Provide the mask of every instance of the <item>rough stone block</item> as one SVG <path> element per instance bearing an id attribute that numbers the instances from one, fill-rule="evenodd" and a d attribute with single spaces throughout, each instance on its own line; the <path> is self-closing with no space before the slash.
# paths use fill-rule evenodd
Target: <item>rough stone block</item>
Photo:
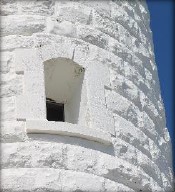
<path id="1" fill-rule="evenodd" d="M 2 109 L 0 112 L 1 121 L 10 121 L 15 119 L 15 98 L 13 95 L 12 97 L 8 97 L 0 98 L 0 101 L 1 109 L 3 108 L 3 112 Z"/>
<path id="2" fill-rule="evenodd" d="M 5 121 L 7 122 L 2 122 L 1 125 L 1 142 L 4 143 L 12 143 L 25 141 L 27 138 L 27 136 L 25 130 L 25 124 L 23 122 L 9 121 Z M 2 148 L 2 153 L 4 154 L 3 150 Z"/>
<path id="3" fill-rule="evenodd" d="M 21 15 L 16 16 L 12 15 L 14 16 L 4 16 L 0 19 L 2 19 L 1 26 L 1 30 L 2 36 L 15 35 L 22 35 L 29 36 L 33 34 L 34 33 L 40 32 L 44 31 L 45 25 L 45 17 L 39 16 L 19 16 Z"/>
<path id="4" fill-rule="evenodd" d="M 77 23 L 88 24 L 90 17 L 89 19 L 91 12 L 91 8 L 87 7 L 85 7 L 82 5 L 76 2 L 75 1 L 72 5 L 72 2 L 68 2 L 60 6 L 60 2 L 56 2 L 55 9 L 55 16 L 59 22 L 59 20 L 64 20 L 71 21 L 73 23 Z"/>
<path id="5" fill-rule="evenodd" d="M 0 60 L 1 64 L 0 67 L 0 72 L 3 73 L 8 73 L 10 69 L 11 65 L 10 64 L 12 57 L 12 53 L 10 52 L 1 52 L 1 56 Z"/>

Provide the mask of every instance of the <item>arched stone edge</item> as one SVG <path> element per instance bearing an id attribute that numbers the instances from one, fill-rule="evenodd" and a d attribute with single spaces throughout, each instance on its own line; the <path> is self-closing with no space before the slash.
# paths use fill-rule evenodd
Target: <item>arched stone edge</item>
<path id="1" fill-rule="evenodd" d="M 37 191 L 39 190 L 56 192 L 61 191 L 92 191 L 96 192 L 101 191 L 112 191 L 110 192 L 119 191 L 123 191 L 134 192 L 134 190 L 124 184 L 115 182 L 106 178 L 98 176 L 91 174 L 68 170 L 45 168 L 19 168 L 17 169 L 2 169 L 2 179 L 1 188 L 5 191 L 17 192 L 28 191 Z"/>
<path id="2" fill-rule="evenodd" d="M 55 134 L 67 136 L 77 137 L 81 138 L 98 142 L 108 145 L 110 145 L 112 142 L 111 137 L 109 133 L 106 133 L 101 130 L 94 129 L 87 127 L 83 127 L 78 125 L 65 122 L 55 122 L 31 120 L 27 120 L 26 123 L 26 129 L 27 133 L 33 133 L 31 134 L 38 133 L 51 134 Z"/>

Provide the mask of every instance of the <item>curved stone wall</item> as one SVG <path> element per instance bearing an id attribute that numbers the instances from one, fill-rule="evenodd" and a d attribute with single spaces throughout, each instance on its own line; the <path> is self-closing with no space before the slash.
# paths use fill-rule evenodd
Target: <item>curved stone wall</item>
<path id="1" fill-rule="evenodd" d="M 1 3 L 1 91 L 0 95 L 1 107 L 1 131 L 2 153 L 1 161 L 2 175 L 1 190 L 7 192 L 42 191 L 90 191 L 162 191 L 172 191 L 172 167 L 170 138 L 166 127 L 164 108 L 161 97 L 152 43 L 152 36 L 149 25 L 149 15 L 147 7 L 144 1 L 84 1 L 51 1 L 3 1 Z M 83 60 L 92 61 L 98 65 L 106 66 L 110 74 L 110 85 L 105 87 L 105 97 L 107 109 L 113 114 L 115 125 L 115 135 L 112 135 L 112 146 L 76 137 L 41 134 L 27 134 L 25 128 L 25 122 L 16 120 L 16 97 L 23 92 L 24 77 L 23 73 L 16 75 L 15 49 L 28 49 L 26 48 L 43 50 L 49 54 L 54 56 L 58 52 L 79 63 Z M 51 47 L 45 50 L 47 46 Z"/>

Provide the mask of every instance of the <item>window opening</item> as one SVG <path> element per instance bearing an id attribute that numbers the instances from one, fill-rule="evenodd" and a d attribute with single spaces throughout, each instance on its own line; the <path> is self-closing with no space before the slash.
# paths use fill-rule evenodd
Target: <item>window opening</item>
<path id="1" fill-rule="evenodd" d="M 84 112 L 82 111 L 83 105 L 86 105 L 85 100 L 85 96 L 81 98 L 81 97 L 84 93 L 82 95 L 82 88 L 84 79 L 84 75 L 85 69 L 76 63 L 69 59 L 64 58 L 60 58 L 54 59 L 53 57 L 53 59 L 45 61 L 44 64 L 44 73 L 45 93 L 46 99 L 48 102 L 46 112 L 47 110 L 47 119 L 51 121 L 64 121 L 69 123 L 78 124 L 78 122 L 82 121 L 82 113 L 84 116 Z M 56 115 L 59 114 L 59 117 Z"/>
<path id="2" fill-rule="evenodd" d="M 50 121 L 60 121 L 64 122 L 65 121 L 64 112 L 64 104 L 62 103 L 57 103 L 53 100 L 49 98 L 47 98 L 46 101 L 47 116 L 47 120 Z"/>

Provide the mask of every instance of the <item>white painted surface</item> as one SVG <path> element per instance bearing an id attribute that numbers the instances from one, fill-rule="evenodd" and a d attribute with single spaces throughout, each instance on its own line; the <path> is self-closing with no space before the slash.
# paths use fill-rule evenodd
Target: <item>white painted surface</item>
<path id="1" fill-rule="evenodd" d="M 84 98 L 80 95 L 84 95 L 82 92 L 82 87 L 86 85 L 84 79 L 84 75 L 85 69 L 75 63 L 71 60 L 70 60 L 62 58 L 58 59 L 46 61 L 44 64 L 45 88 L 46 97 L 51 99 L 57 102 L 58 103 L 64 103 L 64 107 L 65 121 L 68 122 L 76 124 L 78 123 L 80 114 L 79 115 L 80 107 L 80 103 L 84 101 L 83 100 Z"/>
<path id="2" fill-rule="evenodd" d="M 26 123 L 26 129 L 27 133 L 39 133 L 54 134 L 63 135 L 82 138 L 95 141 L 100 142 L 107 145 L 111 144 L 111 139 L 110 134 L 97 129 L 93 129 L 88 127 L 83 127 L 76 125 L 71 124 L 66 122 L 62 122 L 46 121 L 28 120 Z"/>
<path id="3" fill-rule="evenodd" d="M 60 1 L 1 1 L 1 29 L 2 33 L 1 42 L 1 91 L 0 95 L 1 109 L 1 128 L 2 156 L 1 161 L 2 175 L 1 190 L 10 192 L 35 191 L 64 191 L 110 191 L 166 191 L 173 191 L 172 186 L 173 179 L 172 174 L 172 152 L 170 139 L 166 125 L 164 109 L 160 93 L 159 82 L 155 63 L 151 33 L 149 26 L 149 15 L 145 1 Z M 77 121 L 77 114 L 70 118 L 75 124 L 62 123 L 58 131 L 56 123 L 46 122 L 44 64 L 50 60 L 64 58 L 71 60 L 85 69 L 81 98 L 79 110 L 79 116 Z M 38 134 L 28 134 L 25 120 L 41 123 L 37 128 L 32 125 L 31 130 Z M 73 98 L 77 98 L 81 90 L 78 90 Z M 72 99 L 70 103 L 77 104 L 76 99 Z M 73 104 L 68 109 L 76 109 Z M 111 146 L 106 144 L 112 140 Z"/>

